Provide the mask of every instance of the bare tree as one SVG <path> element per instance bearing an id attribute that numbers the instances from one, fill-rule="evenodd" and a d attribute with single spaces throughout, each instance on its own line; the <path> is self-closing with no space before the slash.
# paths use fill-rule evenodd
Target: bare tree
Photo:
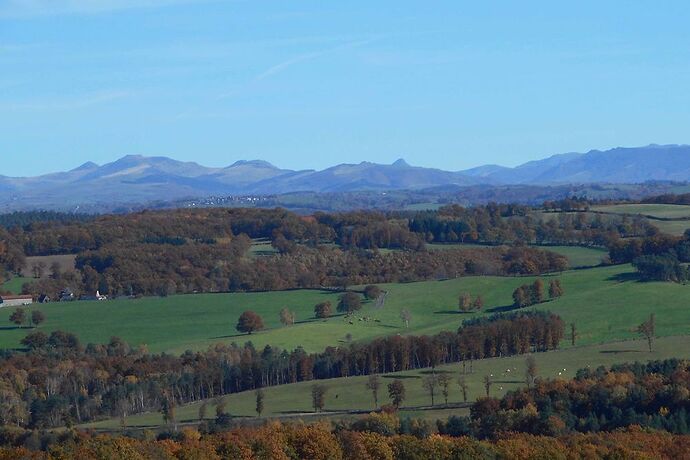
<path id="1" fill-rule="evenodd" d="M 327 386 L 320 384 L 314 384 L 311 389 L 312 401 L 312 406 L 316 412 L 320 412 L 324 408 L 325 404 L 325 397 L 327 390 Z"/>
<path id="2" fill-rule="evenodd" d="M 486 375 L 483 380 L 486 396 L 489 397 L 490 393 L 491 387 L 493 383 L 491 376 L 487 375 Z"/>
<path id="3" fill-rule="evenodd" d="M 438 385 L 438 377 L 434 374 L 426 376 L 423 380 L 422 383 L 423 388 L 429 392 L 431 399 L 431 405 L 434 406 L 434 402 L 435 392 Z"/>
<path id="4" fill-rule="evenodd" d="M 468 385 L 464 376 L 460 376 L 458 380 L 458 384 L 461 390 L 463 397 L 463 401 L 467 403 L 468 395 Z"/>
<path id="5" fill-rule="evenodd" d="M 441 392 L 444 398 L 445 405 L 448 405 L 449 389 L 452 380 L 450 375 L 446 373 L 442 373 L 438 375 L 438 382 L 441 388 Z"/>
<path id="6" fill-rule="evenodd" d="M 378 394 L 381 384 L 380 378 L 378 374 L 373 374 L 369 376 L 366 384 L 366 388 L 371 391 L 374 399 L 375 407 L 378 407 Z"/>
<path id="7" fill-rule="evenodd" d="M 404 323 L 406 328 L 409 328 L 409 324 L 411 319 L 411 315 L 408 309 L 403 309 L 400 314 L 401 319 Z"/>
<path id="8" fill-rule="evenodd" d="M 529 355 L 526 359 L 526 369 L 525 373 L 526 383 L 529 388 L 534 385 L 537 375 L 537 366 L 535 357 L 533 355 Z"/>

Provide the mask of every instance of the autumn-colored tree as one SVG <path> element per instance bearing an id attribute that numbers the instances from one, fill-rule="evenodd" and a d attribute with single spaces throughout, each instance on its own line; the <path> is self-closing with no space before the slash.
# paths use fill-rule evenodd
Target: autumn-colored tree
<path id="1" fill-rule="evenodd" d="M 280 322 L 285 326 L 293 325 L 295 321 L 295 316 L 294 312 L 291 312 L 287 307 L 283 307 L 280 311 Z"/>
<path id="2" fill-rule="evenodd" d="M 261 416 L 264 410 L 264 403 L 265 395 L 263 389 L 260 388 L 256 390 L 256 403 L 255 410 L 259 417 L 260 416 Z"/>
<path id="3" fill-rule="evenodd" d="M 256 331 L 264 329 L 263 319 L 256 313 L 252 311 L 246 311 L 241 314 L 238 320 L 236 327 L 236 329 L 240 332 L 251 334 Z"/>
<path id="4" fill-rule="evenodd" d="M 516 307 L 524 307 L 530 305 L 530 295 L 528 291 L 525 286 L 520 286 L 514 290 L 512 297 L 513 297 L 513 305 Z"/>
<path id="5" fill-rule="evenodd" d="M 484 301 L 482 296 L 480 295 L 478 295 L 475 299 L 473 303 L 473 309 L 477 311 L 481 311 L 483 309 L 484 305 Z"/>
<path id="6" fill-rule="evenodd" d="M 405 387 L 403 381 L 399 379 L 396 379 L 388 385 L 388 389 L 389 397 L 394 407 L 395 407 L 397 410 L 404 401 L 406 396 L 406 392 Z"/>
<path id="7" fill-rule="evenodd" d="M 472 298 L 470 294 L 466 292 L 465 293 L 461 293 L 459 297 L 458 305 L 461 312 L 467 312 L 471 310 L 472 306 Z"/>
<path id="8" fill-rule="evenodd" d="M 549 296 L 551 300 L 561 297 L 564 293 L 561 283 L 559 279 L 555 279 L 550 281 L 549 286 Z"/>
<path id="9" fill-rule="evenodd" d="M 655 314 L 651 313 L 649 319 L 642 323 L 636 328 L 636 332 L 640 334 L 647 340 L 649 352 L 651 353 L 653 348 L 653 343 L 655 336 Z"/>
<path id="10" fill-rule="evenodd" d="M 25 321 L 26 319 L 26 314 L 24 309 L 22 308 L 17 308 L 10 316 L 9 318 L 10 322 L 11 322 L 21 327 Z"/>
<path id="11" fill-rule="evenodd" d="M 311 386 L 312 406 L 316 412 L 320 412 L 324 408 L 325 404 L 325 397 L 327 390 L 327 386 L 320 384 L 315 384 Z"/>
<path id="12" fill-rule="evenodd" d="M 364 289 L 364 294 L 367 300 L 374 300 L 378 298 L 382 293 L 382 291 L 378 286 L 374 285 L 367 285 Z"/>
<path id="13" fill-rule="evenodd" d="M 44 332 L 40 331 L 30 332 L 25 338 L 22 339 L 20 343 L 25 346 L 32 350 L 37 350 L 45 347 L 48 343 L 49 338 Z"/>
<path id="14" fill-rule="evenodd" d="M 314 313 L 316 318 L 329 318 L 332 314 L 332 307 L 330 301 L 325 301 L 315 305 L 314 309 Z"/>
<path id="15" fill-rule="evenodd" d="M 378 408 L 378 394 L 381 384 L 381 380 L 379 374 L 372 374 L 367 378 L 366 388 L 371 391 L 374 401 L 374 406 Z"/>
<path id="16" fill-rule="evenodd" d="M 537 279 L 532 285 L 531 294 L 531 304 L 538 304 L 544 302 L 545 296 L 544 287 L 544 283 L 541 279 Z"/>
<path id="17" fill-rule="evenodd" d="M 31 323 L 36 327 L 40 326 L 39 325 L 45 321 L 45 315 L 39 310 L 33 310 L 31 314 Z"/>
<path id="18" fill-rule="evenodd" d="M 360 296 L 353 292 L 346 292 L 339 297 L 339 302 L 337 308 L 339 312 L 351 313 L 359 310 L 362 308 Z"/>
<path id="19" fill-rule="evenodd" d="M 468 395 L 468 385 L 464 376 L 460 376 L 458 379 L 458 384 L 461 390 L 463 397 L 463 401 L 467 403 Z"/>

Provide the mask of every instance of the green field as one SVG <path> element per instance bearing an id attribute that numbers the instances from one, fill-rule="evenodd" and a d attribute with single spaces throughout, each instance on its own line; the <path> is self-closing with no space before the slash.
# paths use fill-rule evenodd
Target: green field
<path id="1" fill-rule="evenodd" d="M 619 214 L 641 215 L 664 219 L 679 219 L 686 218 L 690 219 L 690 206 L 686 205 L 660 204 L 617 204 L 619 205 L 597 206 L 592 207 L 592 210 L 608 213 Z"/>
<path id="2" fill-rule="evenodd" d="M 620 204 L 620 205 L 596 206 L 591 209 L 601 212 L 613 214 L 640 215 L 651 217 L 650 222 L 664 233 L 675 235 L 682 235 L 690 226 L 690 206 L 686 205 L 660 204 Z"/>
<path id="3" fill-rule="evenodd" d="M 609 366 L 615 363 L 664 359 L 673 357 L 690 358 L 690 337 L 677 336 L 657 339 L 653 353 L 647 351 L 646 342 L 635 340 L 599 345 L 579 346 L 572 348 L 544 353 L 535 354 L 539 376 L 543 378 L 572 378 L 578 369 L 588 367 Z M 483 378 L 487 375 L 492 375 L 493 382 L 491 396 L 498 396 L 524 385 L 525 356 L 486 359 L 475 362 L 473 373 L 464 376 L 468 385 L 468 402 L 484 395 Z M 407 397 L 402 414 L 433 419 L 444 418 L 452 414 L 467 414 L 467 409 L 442 409 L 443 397 L 438 393 L 435 407 L 429 411 L 430 399 L 428 393 L 422 389 L 422 378 L 431 371 L 427 369 L 383 375 L 379 403 L 388 403 L 385 385 L 394 378 L 402 378 L 406 388 Z M 311 416 L 310 387 L 315 382 L 302 382 L 295 384 L 265 388 L 265 417 L 306 418 Z M 374 409 L 371 393 L 364 388 L 367 377 L 349 377 L 319 381 L 328 387 L 324 416 L 330 411 L 365 411 Z M 240 417 L 256 417 L 254 392 L 244 392 L 226 396 L 227 409 L 232 415 Z M 449 404 L 464 402 L 456 379 L 461 375 L 461 368 L 459 364 L 438 367 L 437 372 L 451 373 L 453 380 L 449 393 Z M 160 413 L 147 413 L 129 417 L 127 423 L 129 427 L 155 428 L 164 424 Z M 197 422 L 199 404 L 195 403 L 177 408 L 177 420 L 182 423 Z M 99 429 L 110 430 L 119 428 L 119 420 L 106 420 L 84 426 Z M 206 417 L 215 417 L 215 407 L 209 404 Z M 341 412 L 336 415 L 340 418 L 347 415 Z"/>
<path id="4" fill-rule="evenodd" d="M 33 281 L 35 279 L 27 277 L 15 276 L 1 285 L 1 290 L 8 291 L 14 294 L 20 294 L 22 290 L 22 286 L 26 283 Z"/>
<path id="5" fill-rule="evenodd" d="M 465 292 L 483 296 L 485 303 L 484 314 L 511 309 L 513 290 L 521 284 L 534 281 L 535 277 L 493 277 L 485 276 L 401 284 L 380 285 L 389 292 L 385 306 L 379 309 L 367 302 L 358 316 L 370 321 L 354 319 L 351 324 L 341 316 L 319 321 L 313 318 L 313 305 L 326 299 L 337 304 L 337 293 L 308 290 L 278 292 L 184 295 L 161 298 L 126 299 L 103 302 L 50 303 L 39 307 L 48 318 L 41 328 L 45 331 L 60 329 L 76 333 L 84 343 L 108 341 L 111 336 L 119 336 L 134 346 L 145 344 L 151 352 L 167 351 L 179 354 L 187 349 L 203 349 L 215 343 L 243 343 L 250 339 L 258 348 L 268 344 L 291 349 L 301 345 L 308 351 L 321 351 L 327 346 L 341 344 L 349 333 L 354 341 L 392 334 L 429 334 L 456 329 L 462 321 L 475 315 L 457 313 L 457 300 L 460 293 Z M 690 286 L 670 283 L 642 283 L 635 281 L 632 266 L 622 265 L 569 271 L 560 275 L 565 291 L 564 297 L 532 308 L 548 309 L 577 324 L 583 343 L 597 343 L 634 337 L 631 329 L 653 312 L 657 313 L 658 335 L 680 335 L 690 333 Z M 268 330 L 250 335 L 239 335 L 234 329 L 238 316 L 245 310 L 253 310 L 263 316 Z M 29 330 L 15 328 L 8 320 L 10 312 L 0 309 L 0 319 L 6 326 L 0 329 L 0 348 L 16 348 Z M 280 325 L 278 311 L 285 306 L 296 312 L 297 324 L 286 328 Z M 409 329 L 404 328 L 398 315 L 404 307 L 413 314 Z"/>

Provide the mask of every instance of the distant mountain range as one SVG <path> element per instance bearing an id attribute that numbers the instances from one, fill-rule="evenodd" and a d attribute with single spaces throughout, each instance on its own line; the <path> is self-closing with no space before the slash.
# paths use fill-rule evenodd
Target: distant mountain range
<path id="1" fill-rule="evenodd" d="M 561 154 L 511 168 L 494 165 L 488 165 L 457 172 L 411 166 L 401 159 L 389 165 L 364 162 L 357 164 L 341 164 L 321 171 L 311 170 L 293 171 L 279 168 L 265 161 L 239 161 L 225 168 L 208 168 L 192 162 L 182 162 L 164 157 L 127 156 L 102 166 L 89 162 L 73 170 L 28 178 L 0 177 L 0 209 L 65 209 L 83 205 L 123 203 L 139 203 L 195 197 L 229 195 L 270 195 L 304 191 L 329 192 L 416 190 L 447 186 L 463 187 L 483 184 L 497 186 L 514 184 L 533 185 L 590 184 L 597 183 L 641 183 L 649 181 L 690 181 L 690 145 L 650 145 L 643 147 Z"/>

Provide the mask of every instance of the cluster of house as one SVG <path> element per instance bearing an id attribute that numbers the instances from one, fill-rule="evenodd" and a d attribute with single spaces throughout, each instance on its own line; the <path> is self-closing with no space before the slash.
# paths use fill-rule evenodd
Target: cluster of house
<path id="1" fill-rule="evenodd" d="M 31 295 L 0 295 L 0 308 L 5 307 L 12 307 L 32 305 L 35 301 Z M 61 290 L 56 300 L 60 302 L 72 301 L 77 299 L 74 293 L 68 288 Z M 107 300 L 107 296 L 103 295 L 97 290 L 94 296 L 83 296 L 79 297 L 79 300 L 96 300 L 100 301 Z M 48 295 L 42 294 L 35 300 L 39 303 L 48 303 L 52 300 Z"/>

